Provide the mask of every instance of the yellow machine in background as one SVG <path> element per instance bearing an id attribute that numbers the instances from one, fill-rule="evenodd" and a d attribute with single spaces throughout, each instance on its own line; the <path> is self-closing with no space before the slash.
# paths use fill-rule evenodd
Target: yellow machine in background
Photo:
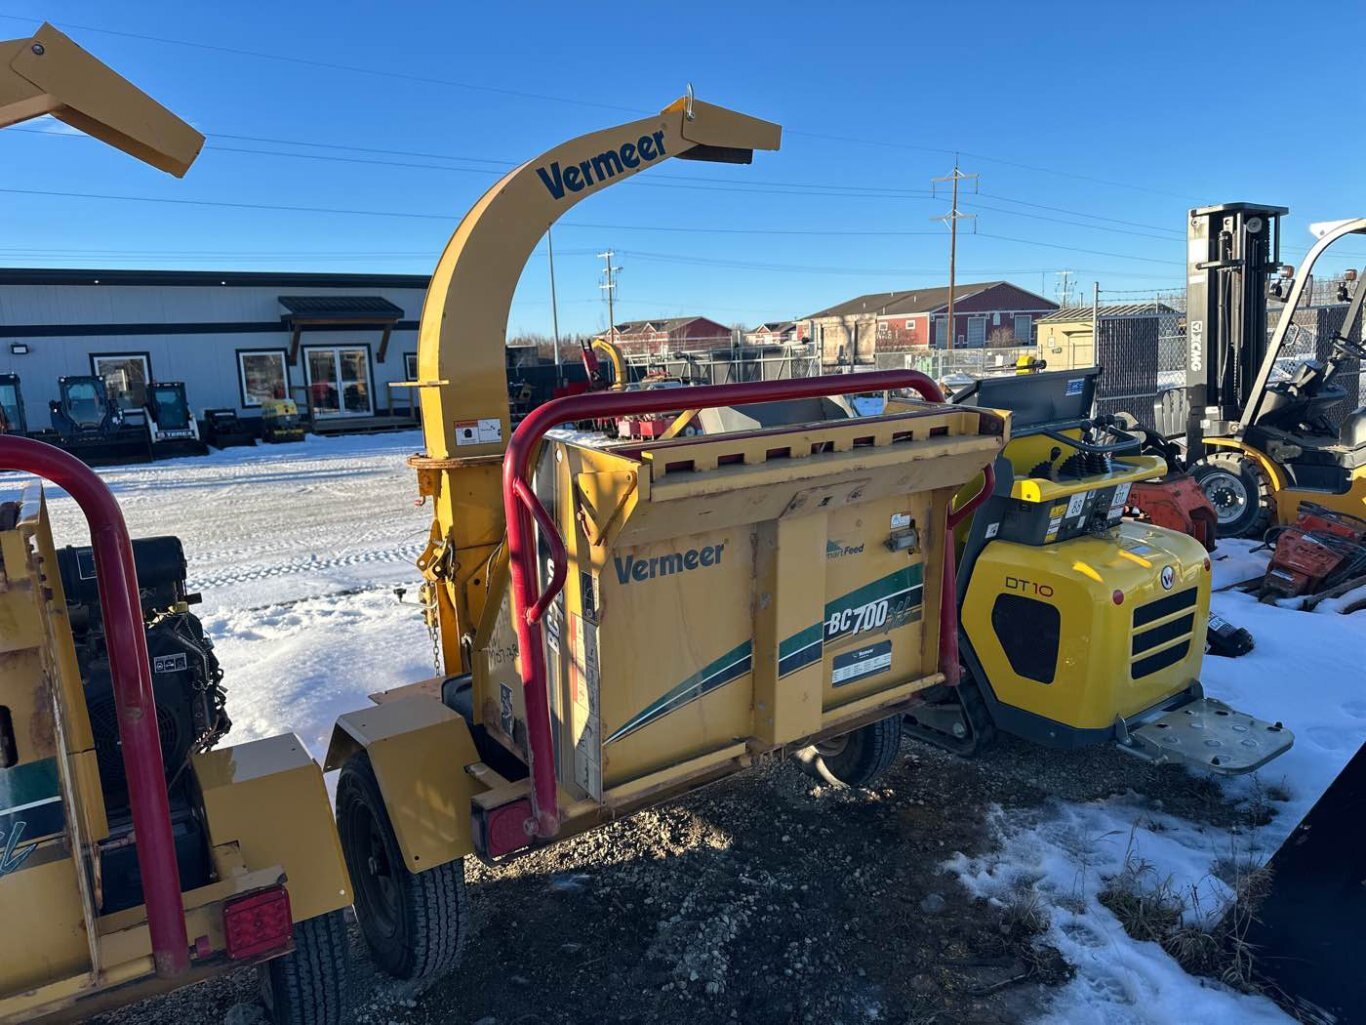
<path id="1" fill-rule="evenodd" d="M 297 405 L 293 399 L 270 399 L 261 403 L 262 439 L 269 443 L 281 443 L 302 441 L 306 433 L 305 428 L 300 419 Z"/>
<path id="2" fill-rule="evenodd" d="M 1151 760 L 1180 762 L 1226 776 L 1252 771 L 1289 749 L 1294 737 L 1278 723 L 1261 722 L 1205 695 L 1199 679 L 1209 615 L 1212 565 L 1203 544 L 1184 533 L 1123 518 L 1131 485 L 1163 475 L 1167 467 L 1160 457 L 1140 454 L 1140 439 L 1124 432 L 1111 418 L 1091 418 L 1098 367 L 985 378 L 954 397 L 955 403 L 1010 411 L 1013 437 L 995 464 L 993 493 L 963 530 L 959 577 L 964 680 L 958 688 L 932 691 L 926 705 L 912 712 L 907 726 L 911 733 L 963 754 L 975 753 L 1000 729 L 1051 747 L 1070 748 L 1114 741 L 1124 750 Z"/>
<path id="3" fill-rule="evenodd" d="M 130 543 L 114 500 L 93 472 L 65 453 L 21 436 L 0 436 L 0 468 L 45 472 L 78 500 L 90 521 L 95 548 L 55 550 L 40 488 L 0 495 L 0 921 L 0 1023 L 81 1018 L 247 965 L 259 964 L 271 1018 L 277 1023 L 341 1025 L 347 991 L 344 910 L 351 892 L 321 774 L 299 739 L 286 734 L 223 750 L 210 748 L 227 730 L 217 660 L 187 602 L 184 555 L 174 537 Z M 202 147 L 204 137 L 46 24 L 31 37 L 0 43 L 0 127 L 47 113 L 179 177 Z M 117 570 L 124 587 L 97 578 L 96 566 Z M 149 643 L 158 655 L 147 665 Z"/>

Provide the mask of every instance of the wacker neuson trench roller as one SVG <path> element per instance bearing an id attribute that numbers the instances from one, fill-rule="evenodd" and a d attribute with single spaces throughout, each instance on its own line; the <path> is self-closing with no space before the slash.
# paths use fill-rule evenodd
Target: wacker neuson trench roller
<path id="1" fill-rule="evenodd" d="M 1232 773 L 1253 769 L 1289 746 L 1289 732 L 1202 700 L 1198 683 L 1210 589 L 1210 563 L 1198 542 L 1168 530 L 1119 524 L 1127 483 L 1160 472 L 1159 461 L 1124 457 L 1087 417 L 1094 383 L 1087 374 L 1036 379 L 1046 391 L 1013 402 L 1027 429 L 1018 443 L 984 391 L 979 404 L 946 404 L 934 383 L 911 370 L 709 387 L 588 393 L 545 403 L 512 428 L 503 347 L 509 306 L 524 263 L 548 227 L 577 201 L 672 157 L 742 163 L 780 143 L 778 126 L 686 97 L 648 118 L 569 141 L 508 173 L 464 217 L 439 262 L 421 318 L 418 365 L 426 450 L 410 460 L 434 518 L 421 566 L 430 628 L 448 674 L 374 696 L 374 705 L 340 718 L 325 763 L 340 770 L 336 812 L 360 924 L 377 962 L 400 977 L 427 977 L 453 965 L 465 936 L 463 857 L 502 860 L 697 788 L 763 760 L 795 753 L 831 784 L 866 785 L 893 763 L 907 713 L 921 712 L 927 729 L 967 741 L 989 715 L 1008 728 L 1067 745 L 1116 739 L 1138 754 Z M 675 412 L 679 428 L 650 439 L 613 438 L 582 426 Z M 844 393 L 915 393 L 877 416 L 856 417 Z M 1143 730 L 1182 734 L 1178 742 L 1132 741 Z M 973 707 L 956 698 L 967 662 Z M 955 531 L 963 532 L 965 571 L 958 577 Z M 967 629 L 960 661 L 959 590 Z"/>

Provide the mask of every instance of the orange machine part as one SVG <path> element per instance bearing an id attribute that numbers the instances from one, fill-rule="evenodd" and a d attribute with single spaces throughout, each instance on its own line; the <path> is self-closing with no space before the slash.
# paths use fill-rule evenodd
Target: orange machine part
<path id="1" fill-rule="evenodd" d="M 1213 551 L 1216 544 L 1217 515 L 1212 505 L 1194 478 L 1188 474 L 1171 474 L 1158 481 L 1134 483 L 1129 494 L 1128 505 L 1137 518 L 1190 535 L 1200 541 L 1208 551 Z"/>

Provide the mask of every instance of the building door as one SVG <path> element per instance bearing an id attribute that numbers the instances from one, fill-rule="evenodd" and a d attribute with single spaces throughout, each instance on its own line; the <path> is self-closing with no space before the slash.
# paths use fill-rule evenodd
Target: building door
<path id="1" fill-rule="evenodd" d="M 305 354 L 306 386 L 313 416 L 320 417 L 367 416 L 373 413 L 368 349 L 364 347 L 306 347 Z"/>
<path id="2" fill-rule="evenodd" d="M 968 317 L 967 330 L 967 346 L 972 347 L 981 347 L 985 345 L 986 337 L 986 317 L 982 316 Z"/>

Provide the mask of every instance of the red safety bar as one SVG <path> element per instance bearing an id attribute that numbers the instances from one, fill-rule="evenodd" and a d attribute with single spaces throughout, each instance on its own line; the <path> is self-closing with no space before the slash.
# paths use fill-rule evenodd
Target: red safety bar
<path id="1" fill-rule="evenodd" d="M 188 941 L 139 592 L 130 538 L 118 502 L 98 475 L 72 455 L 49 445 L 22 437 L 0 436 L 0 470 L 20 470 L 46 478 L 67 491 L 81 508 L 89 525 L 120 737 L 134 827 L 138 862 L 156 973 L 170 979 L 189 969 Z"/>
<path id="2" fill-rule="evenodd" d="M 898 370 L 835 376 L 634 392 L 589 393 L 553 399 L 529 413 L 512 434 L 503 463 L 503 495 L 507 528 L 513 614 L 517 631 L 526 709 L 532 816 L 526 823 L 527 834 L 546 838 L 556 835 L 559 823 L 545 660 L 538 623 L 564 583 L 568 562 L 565 547 L 552 520 L 531 489 L 527 479 L 532 455 L 545 433 L 557 425 L 582 420 L 748 404 L 864 392 L 910 389 L 932 402 L 944 402 L 943 393 L 928 376 L 912 370 Z M 940 602 L 940 670 L 957 679 L 957 601 Z M 544 594 L 537 594 L 537 557 L 531 520 L 539 525 L 551 550 L 551 578 Z M 944 594 L 954 595 L 952 537 L 946 530 Z M 988 464 L 988 491 L 992 481 Z"/>

